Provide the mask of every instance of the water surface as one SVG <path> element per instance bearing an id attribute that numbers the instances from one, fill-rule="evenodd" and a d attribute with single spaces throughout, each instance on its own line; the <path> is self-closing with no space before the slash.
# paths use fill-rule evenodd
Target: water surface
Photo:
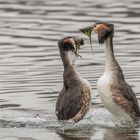
<path id="1" fill-rule="evenodd" d="M 93 42 L 94 48 L 94 56 L 91 52 L 87 39 L 78 30 L 78 29 L 92 24 L 97 21 L 107 21 L 113 23 L 115 26 L 114 47 L 115 51 L 115 56 L 123 69 L 126 79 L 133 88 L 138 99 L 140 99 L 140 73 L 140 51 L 139 47 L 140 41 L 140 0 L 107 0 L 103 1 L 95 0 L 52 0 L 0 0 L 0 133 L 1 131 L 0 139 L 5 140 L 47 140 L 45 139 L 65 140 L 139 140 L 139 127 L 135 128 L 126 128 L 123 126 L 118 126 L 118 120 L 114 120 L 111 114 L 109 114 L 102 104 L 96 90 L 96 84 L 97 80 L 102 74 L 104 70 L 104 51 L 103 46 L 99 46 L 97 42 Z M 80 74 L 90 82 L 92 89 L 92 104 L 91 109 L 84 120 L 77 124 L 73 124 L 72 122 L 58 122 L 54 113 L 57 96 L 62 87 L 62 77 L 63 69 L 57 45 L 58 40 L 68 35 L 73 36 L 82 36 L 85 40 L 85 45 L 82 47 L 81 52 L 83 59 L 77 59 L 75 64 Z"/>

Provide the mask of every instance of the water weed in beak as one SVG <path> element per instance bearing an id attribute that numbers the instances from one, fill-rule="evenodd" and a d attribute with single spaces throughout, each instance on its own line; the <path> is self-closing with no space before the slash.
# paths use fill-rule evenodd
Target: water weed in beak
<path id="1" fill-rule="evenodd" d="M 92 28 L 90 27 L 85 27 L 87 28 L 83 28 L 79 30 L 84 33 L 84 34 L 88 36 L 90 43 L 91 50 L 93 48 L 92 45 L 92 40 L 91 36 L 92 32 Z"/>
<path id="2" fill-rule="evenodd" d="M 82 38 L 80 39 L 74 38 L 75 44 L 75 46 L 74 53 L 76 57 L 81 57 L 82 59 L 81 55 L 79 55 L 80 46 L 84 44 L 84 42 Z"/>

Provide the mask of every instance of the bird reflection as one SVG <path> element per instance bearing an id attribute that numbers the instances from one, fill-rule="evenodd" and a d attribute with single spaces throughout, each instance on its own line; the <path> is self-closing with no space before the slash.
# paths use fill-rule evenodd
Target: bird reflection
<path id="1" fill-rule="evenodd" d="M 82 137 L 78 136 L 80 137 L 76 136 L 75 137 L 72 135 L 62 134 L 58 134 L 61 136 L 62 140 L 91 140 L 90 136 L 88 137 Z"/>
<path id="2" fill-rule="evenodd" d="M 136 129 L 117 129 L 119 130 L 113 129 L 107 129 L 105 130 L 104 131 L 104 140 L 139 140 L 138 130 Z"/>

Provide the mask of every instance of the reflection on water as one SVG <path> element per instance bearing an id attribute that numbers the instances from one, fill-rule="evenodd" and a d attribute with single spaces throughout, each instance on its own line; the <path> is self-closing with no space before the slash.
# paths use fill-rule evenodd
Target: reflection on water
<path id="1" fill-rule="evenodd" d="M 111 129 L 108 129 L 104 130 L 104 140 L 139 140 L 139 136 L 138 132 L 140 132 L 138 130 L 128 129 L 118 129 L 120 130 L 113 129 L 115 130 Z"/>
<path id="2" fill-rule="evenodd" d="M 115 26 L 114 46 L 116 57 L 124 71 L 125 77 L 134 90 L 138 99 L 140 98 L 140 89 L 139 85 L 140 81 L 140 58 L 139 60 L 140 52 L 139 46 L 140 42 L 140 9 L 140 0 L 107 0 L 103 1 L 95 0 L 78 0 L 74 1 L 62 0 L 56 1 L 58 0 L 49 1 L 51 0 L 0 0 L 0 119 L 0 131 L 2 132 L 0 139 L 8 139 L 29 140 L 33 139 L 46 140 L 46 138 L 59 140 L 80 139 L 89 140 L 106 139 L 108 140 L 113 139 L 134 140 L 139 139 L 138 134 L 140 129 L 126 131 L 121 129 L 117 130 L 112 129 L 114 126 L 114 122 L 107 116 L 111 116 L 105 110 L 97 111 L 95 110 L 103 107 L 96 90 L 96 81 L 103 72 L 104 68 L 104 52 L 103 47 L 99 47 L 98 42 L 93 42 L 95 55 L 90 54 L 91 50 L 87 46 L 89 46 L 87 38 L 85 41 L 85 45 L 81 50 L 81 55 L 84 59 L 77 59 L 76 63 L 77 69 L 83 77 L 87 79 L 91 84 L 93 93 L 92 96 L 92 105 L 89 117 L 85 118 L 78 126 L 72 125 L 74 130 L 75 131 L 66 131 L 63 133 L 57 130 L 66 126 L 57 121 L 54 111 L 57 96 L 62 86 L 62 74 L 63 70 L 62 63 L 59 56 L 59 52 L 57 46 L 57 41 L 64 36 L 79 36 L 86 37 L 77 30 L 80 28 L 90 25 L 94 22 L 99 21 L 107 21 L 112 22 Z M 36 117 L 43 118 L 37 121 Z M 11 129 L 14 127 L 18 127 L 15 129 Z M 86 123 L 89 125 L 85 127 Z"/>
<path id="3" fill-rule="evenodd" d="M 90 138 L 80 138 L 82 137 L 79 138 L 73 137 L 66 135 L 60 135 L 62 138 L 62 140 L 90 140 Z"/>
<path id="4" fill-rule="evenodd" d="M 57 131 L 57 132 L 62 138 L 62 140 L 81 140 L 79 139 L 84 140 L 90 140 L 91 135 L 94 135 L 94 127 L 93 130 L 86 131 L 82 131 L 82 129 L 80 130 L 69 130 Z"/>

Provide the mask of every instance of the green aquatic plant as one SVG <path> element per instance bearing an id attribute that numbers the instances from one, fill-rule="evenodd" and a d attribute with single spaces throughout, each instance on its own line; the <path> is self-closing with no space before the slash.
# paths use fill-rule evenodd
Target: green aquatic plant
<path id="1" fill-rule="evenodd" d="M 82 58 L 80 54 L 79 55 L 80 46 L 84 44 L 82 37 L 80 40 L 76 38 L 74 38 L 75 43 L 75 47 L 74 51 L 73 51 L 76 57 L 81 57 Z"/>
<path id="2" fill-rule="evenodd" d="M 84 33 L 84 34 L 88 36 L 90 43 L 91 50 L 93 48 L 92 45 L 92 37 L 91 39 L 92 32 L 92 28 L 90 27 L 85 27 L 87 28 L 83 28 L 79 30 Z"/>

